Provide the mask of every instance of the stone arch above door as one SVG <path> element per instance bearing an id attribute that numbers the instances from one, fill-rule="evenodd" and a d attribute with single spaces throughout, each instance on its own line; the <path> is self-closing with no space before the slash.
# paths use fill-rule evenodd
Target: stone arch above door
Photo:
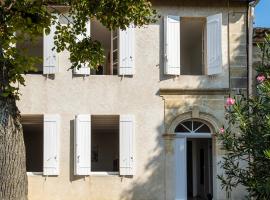
<path id="1" fill-rule="evenodd" d="M 210 134 L 211 132 L 211 130 L 209 126 L 202 121 L 201 120 L 193 119 L 190 119 L 183 121 L 179 123 L 176 127 L 174 131 L 175 133 L 179 133 L 196 134 L 206 133 Z"/>
<path id="2" fill-rule="evenodd" d="M 207 113 L 201 112 L 197 112 L 196 116 L 194 118 L 194 111 L 190 111 L 179 115 L 172 120 L 168 129 L 168 134 L 174 134 L 175 130 L 175 129 L 179 124 L 180 123 L 187 120 L 197 120 L 202 122 L 206 124 L 210 129 L 212 134 L 216 132 L 216 130 L 218 130 L 221 125 L 221 123 L 213 116 Z"/>

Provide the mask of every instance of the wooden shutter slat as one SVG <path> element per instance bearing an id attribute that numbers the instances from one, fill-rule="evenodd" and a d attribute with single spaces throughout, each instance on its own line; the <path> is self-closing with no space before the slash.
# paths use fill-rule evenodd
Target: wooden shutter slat
<path id="1" fill-rule="evenodd" d="M 75 165 L 74 170 L 75 175 L 90 175 L 91 169 L 91 116 L 87 114 L 85 115 L 77 115 L 75 119 L 75 148 L 74 146 L 75 152 L 74 161 Z"/>
<path id="2" fill-rule="evenodd" d="M 44 30 L 43 39 L 43 74 L 54 74 L 58 72 L 59 71 L 58 62 L 58 57 L 56 49 L 52 49 L 55 47 L 54 43 L 54 39 L 56 28 L 56 24 L 52 24 L 50 28 L 50 32 L 47 36 L 45 33 L 45 31 Z M 59 20 L 59 17 L 60 16 L 56 15 L 58 18 Z"/>
<path id="3" fill-rule="evenodd" d="M 130 115 L 121 115 L 120 118 L 120 175 L 134 175 L 134 160 L 135 162 L 134 153 L 134 135 L 135 123 L 134 116 Z"/>
<path id="4" fill-rule="evenodd" d="M 134 25 L 130 25 L 126 30 L 119 30 L 119 52 L 119 75 L 131 75 L 135 74 L 135 54 L 134 50 L 135 34 L 135 30 Z"/>
<path id="5" fill-rule="evenodd" d="M 44 116 L 44 142 L 43 163 L 43 174 L 46 175 L 59 175 L 59 144 L 60 124 L 60 116 L 56 114 L 47 114 L 45 115 Z"/>
<path id="6" fill-rule="evenodd" d="M 164 73 L 168 75 L 180 75 L 180 17 L 178 16 L 174 16 L 170 15 L 165 17 L 164 18 L 164 39 L 165 43 L 164 48 Z"/>
<path id="7" fill-rule="evenodd" d="M 222 14 L 219 14 L 207 17 L 207 75 L 212 75 L 222 73 Z"/>

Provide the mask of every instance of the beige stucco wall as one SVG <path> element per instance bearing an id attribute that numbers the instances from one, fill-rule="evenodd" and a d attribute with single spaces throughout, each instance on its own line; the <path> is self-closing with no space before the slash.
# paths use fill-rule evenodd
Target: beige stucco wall
<path id="1" fill-rule="evenodd" d="M 61 115 L 60 152 L 60 175 L 55 177 L 29 176 L 29 200 L 117 200 L 121 199 L 144 200 L 171 200 L 173 195 L 173 186 L 166 183 L 169 177 L 174 177 L 167 174 L 171 166 L 168 160 L 173 158 L 165 156 L 164 139 L 162 135 L 166 132 L 165 127 L 170 126 L 171 118 L 196 105 L 202 107 L 203 112 L 210 114 L 222 125 L 224 114 L 224 95 L 214 96 L 178 96 L 173 99 L 175 106 L 169 106 L 172 101 L 168 101 L 164 110 L 164 98 L 159 96 L 159 88 L 193 89 L 200 88 L 228 88 L 229 84 L 227 32 L 227 14 L 228 10 L 226 6 L 217 6 L 209 7 L 205 5 L 188 7 L 188 5 L 180 6 L 174 1 L 167 1 L 165 6 L 160 2 L 153 2 L 160 15 L 169 14 L 184 16 L 207 16 L 222 12 L 223 18 L 222 36 L 223 40 L 223 73 L 217 76 L 184 76 L 176 77 L 163 75 L 163 23 L 161 18 L 157 23 L 136 30 L 135 55 L 136 74 L 132 77 L 106 76 L 100 76 L 74 77 L 71 71 L 67 71 L 70 65 L 67 52 L 59 54 L 59 60 L 60 72 L 52 79 L 42 75 L 26 75 L 26 87 L 21 87 L 22 96 L 18 104 L 22 114 L 33 114 L 56 113 Z M 136 160 L 136 175 L 130 178 L 115 176 L 98 176 L 82 177 L 73 175 L 73 121 L 76 114 L 134 114 L 136 119 L 135 136 Z M 234 47 L 234 55 L 245 55 L 240 38 L 244 37 L 245 33 L 243 26 L 244 20 L 243 16 L 236 17 L 232 22 L 231 30 L 238 36 L 231 40 Z M 216 191 L 220 199 L 225 199 L 224 195 L 220 192 L 219 185 L 215 185 Z M 229 11 L 245 11 L 245 7 L 232 7 Z M 239 66 L 245 65 L 239 60 Z"/>

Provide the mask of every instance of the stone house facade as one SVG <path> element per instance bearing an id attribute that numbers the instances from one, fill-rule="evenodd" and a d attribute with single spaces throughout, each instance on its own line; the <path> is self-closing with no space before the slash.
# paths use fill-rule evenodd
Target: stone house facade
<path id="1" fill-rule="evenodd" d="M 21 112 L 25 138 L 30 200 L 146 200 L 229 199 L 241 199 L 246 193 L 240 188 L 230 194 L 224 193 L 216 176 L 222 172 L 218 165 L 223 153 L 213 134 L 224 124 L 224 105 L 227 97 L 241 92 L 247 93 L 250 85 L 249 73 L 252 44 L 251 39 L 253 15 L 251 2 L 242 0 L 206 0 L 172 1 L 152 0 L 153 6 L 161 16 L 156 23 L 139 28 L 131 26 L 125 31 L 109 31 L 94 19 L 87 24 L 87 31 L 93 38 L 101 41 L 105 51 L 106 60 L 99 70 L 91 70 L 87 68 L 71 71 L 68 52 L 58 54 L 50 49 L 53 45 L 53 33 L 42 36 L 38 45 L 33 48 L 33 53 L 43 55 L 43 66 L 39 66 L 39 72 L 26 74 L 26 86 L 21 88 L 22 98 L 17 104 Z M 58 17 L 65 24 L 65 19 Z"/>

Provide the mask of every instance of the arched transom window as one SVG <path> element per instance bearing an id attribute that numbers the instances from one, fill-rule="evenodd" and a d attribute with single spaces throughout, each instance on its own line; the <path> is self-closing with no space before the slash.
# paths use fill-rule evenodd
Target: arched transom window
<path id="1" fill-rule="evenodd" d="M 210 134 L 211 132 L 210 128 L 204 123 L 200 121 L 196 120 L 187 120 L 178 124 L 176 128 L 175 127 L 175 132 L 178 133 L 183 133 L 200 134 L 205 133 Z"/>

